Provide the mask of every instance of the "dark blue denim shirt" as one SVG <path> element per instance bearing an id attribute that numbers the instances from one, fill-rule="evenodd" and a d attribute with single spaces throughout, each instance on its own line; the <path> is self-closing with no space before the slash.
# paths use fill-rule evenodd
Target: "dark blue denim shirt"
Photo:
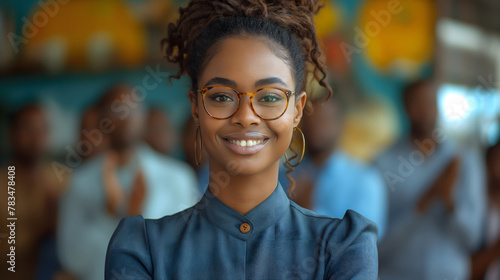
<path id="1" fill-rule="evenodd" d="M 289 200 L 282 187 L 278 185 L 274 192 L 264 201 L 244 216 L 218 200 L 208 188 L 202 199 L 194 206 L 181 212 L 155 220 L 135 216 L 123 219 L 117 228 L 108 246 L 105 277 L 109 280 L 116 279 L 277 279 L 355 279 L 366 280 L 377 279 L 378 266 L 376 225 L 356 212 L 348 210 L 342 220 L 319 215 L 301 207 Z"/>

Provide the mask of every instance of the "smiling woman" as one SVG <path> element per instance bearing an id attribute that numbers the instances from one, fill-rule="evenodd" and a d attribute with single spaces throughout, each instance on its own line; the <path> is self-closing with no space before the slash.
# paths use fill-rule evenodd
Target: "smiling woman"
<path id="1" fill-rule="evenodd" d="M 317 81 L 331 93 L 331 89 L 325 84 L 326 73 L 322 62 L 312 17 L 321 7 L 316 1 L 212 1 L 192 0 L 185 8 L 181 8 L 178 21 L 169 25 L 168 37 L 162 41 L 168 61 L 179 63 L 180 71 L 175 77 L 179 77 L 185 72 L 191 77 L 192 87 L 189 91 L 193 118 L 198 127 L 200 139 L 209 156 L 210 174 L 225 174 L 227 179 L 222 184 L 218 178 L 210 178 L 208 187 L 202 199 L 194 206 L 182 212 L 156 220 L 145 220 L 139 215 L 122 220 L 109 244 L 106 265 L 106 279 L 111 279 L 120 273 L 138 279 L 377 279 L 376 225 L 355 212 L 349 210 L 342 220 L 321 216 L 300 207 L 289 200 L 278 181 L 280 160 L 290 146 L 293 134 L 301 119 L 307 96 L 304 82 L 310 68 Z"/>

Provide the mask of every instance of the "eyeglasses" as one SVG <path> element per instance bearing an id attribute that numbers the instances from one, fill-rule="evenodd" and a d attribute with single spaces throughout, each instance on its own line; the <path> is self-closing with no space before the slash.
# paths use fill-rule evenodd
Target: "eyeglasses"
<path id="1" fill-rule="evenodd" d="M 296 92 L 292 91 L 289 91 L 282 89 L 271 87 L 262 88 L 252 93 L 244 92 L 239 92 L 233 88 L 222 86 L 213 86 L 200 89 L 196 91 L 202 94 L 202 99 L 205 111 L 213 118 L 221 120 L 230 118 L 238 111 L 241 101 L 241 96 L 246 95 L 250 95 L 250 102 L 252 110 L 256 115 L 265 120 L 274 120 L 280 118 L 285 112 L 288 106 L 290 96 Z"/>

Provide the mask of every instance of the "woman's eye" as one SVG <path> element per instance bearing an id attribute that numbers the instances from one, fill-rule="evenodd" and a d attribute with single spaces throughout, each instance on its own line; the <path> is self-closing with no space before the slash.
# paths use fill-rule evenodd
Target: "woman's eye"
<path id="1" fill-rule="evenodd" d="M 281 101 L 281 97 L 274 95 L 267 95 L 259 99 L 259 102 L 276 102 Z"/>
<path id="2" fill-rule="evenodd" d="M 229 96 L 225 94 L 221 93 L 219 93 L 211 96 L 211 98 L 213 101 L 220 102 L 230 102 L 234 100 Z"/>

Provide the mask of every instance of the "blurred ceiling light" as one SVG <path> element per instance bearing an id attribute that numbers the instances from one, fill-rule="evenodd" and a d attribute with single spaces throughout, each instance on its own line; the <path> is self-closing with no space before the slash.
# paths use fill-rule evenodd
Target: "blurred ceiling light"
<path id="1" fill-rule="evenodd" d="M 500 99 L 500 92 L 496 89 L 480 87 L 468 87 L 463 85 L 451 84 L 442 84 L 438 90 L 439 124 L 449 133 L 458 139 L 468 139 L 485 144 L 492 143 L 493 139 L 498 139 L 499 135 Z"/>
<path id="2" fill-rule="evenodd" d="M 455 122 L 463 120 L 467 118 L 471 115 L 472 108 L 470 100 L 466 96 L 466 89 L 462 87 L 458 86 L 447 86 L 443 88 L 440 98 L 441 99 L 440 103 L 443 114 L 447 121 L 451 122 Z"/>
<path id="3" fill-rule="evenodd" d="M 484 36 L 482 30 L 474 26 L 457 21 L 449 19 L 443 19 L 438 22 L 437 27 L 437 34 L 440 39 L 446 44 L 452 46 L 477 52 L 482 50 L 483 45 L 484 41 Z"/>

